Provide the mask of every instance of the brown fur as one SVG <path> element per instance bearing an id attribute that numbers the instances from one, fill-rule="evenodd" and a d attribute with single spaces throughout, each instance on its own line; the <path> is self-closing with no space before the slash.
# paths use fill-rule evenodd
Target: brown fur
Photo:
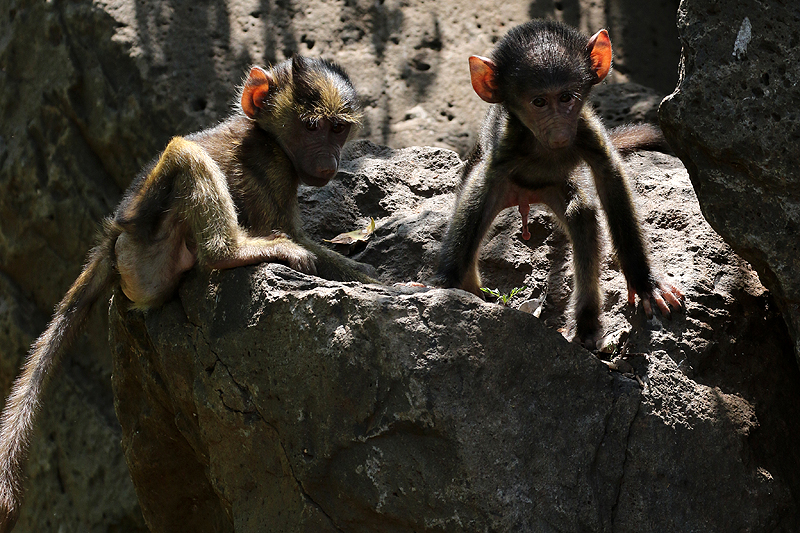
<path id="1" fill-rule="evenodd" d="M 671 153 L 671 149 L 662 134 L 659 128 L 650 124 L 627 124 L 610 129 L 609 134 L 615 149 L 623 156 L 627 155 L 636 151 L 645 150 L 659 151 L 666 153 Z"/>
<path id="2" fill-rule="evenodd" d="M 78 333 L 97 298 L 111 287 L 116 279 L 113 263 L 113 241 L 107 236 L 90 252 L 88 262 L 57 308 L 53 318 L 43 334 L 33 344 L 20 374 L 15 381 L 0 420 L 0 532 L 10 531 L 18 517 L 22 483 L 23 467 L 41 396 L 49 378 L 63 353 Z M 109 221 L 106 231 L 107 235 L 113 235 L 116 231 Z"/>
<path id="3" fill-rule="evenodd" d="M 329 62 L 296 57 L 267 71 L 254 66 L 241 94 L 242 110 L 216 127 L 184 138 L 174 137 L 157 160 L 133 182 L 113 217 L 105 223 L 99 244 L 91 251 L 87 265 L 59 305 L 48 328 L 35 342 L 6 402 L 0 429 L 0 533 L 11 531 L 19 515 L 23 468 L 42 393 L 60 358 L 79 331 L 94 303 L 117 282 L 134 307 L 155 307 L 171 297 L 183 273 L 196 265 L 206 269 L 223 269 L 263 262 L 282 262 L 295 269 L 337 280 L 375 281 L 364 272 L 370 269 L 312 242 L 302 230 L 296 191 L 301 181 L 322 186 L 336 173 L 342 146 L 361 116 L 354 90 L 341 68 Z M 325 115 L 333 109 L 341 115 Z"/>

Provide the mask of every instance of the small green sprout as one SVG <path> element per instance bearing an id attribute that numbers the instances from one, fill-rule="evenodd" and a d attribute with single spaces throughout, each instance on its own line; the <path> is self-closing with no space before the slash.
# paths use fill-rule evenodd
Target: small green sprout
<path id="1" fill-rule="evenodd" d="M 481 287 L 480 290 L 484 292 L 497 298 L 498 302 L 505 306 L 507 306 L 511 299 L 515 296 L 527 287 L 523 285 L 523 286 L 514 288 L 509 294 L 505 294 L 501 293 L 498 289 L 490 289 L 486 287 Z"/>

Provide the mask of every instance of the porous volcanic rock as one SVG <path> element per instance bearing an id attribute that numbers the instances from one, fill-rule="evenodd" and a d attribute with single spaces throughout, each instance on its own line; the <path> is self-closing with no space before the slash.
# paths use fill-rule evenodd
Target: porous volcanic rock
<path id="1" fill-rule="evenodd" d="M 679 31 L 683 47 L 679 86 L 661 105 L 660 117 L 665 134 L 678 155 L 686 165 L 704 214 L 711 225 L 739 255 L 751 263 L 780 306 L 795 344 L 795 351 L 800 362 L 800 172 L 797 162 L 800 158 L 800 73 L 786 62 L 800 52 L 800 6 L 795 2 L 741 1 L 721 9 L 717 2 L 702 0 L 684 0 L 679 11 Z"/>

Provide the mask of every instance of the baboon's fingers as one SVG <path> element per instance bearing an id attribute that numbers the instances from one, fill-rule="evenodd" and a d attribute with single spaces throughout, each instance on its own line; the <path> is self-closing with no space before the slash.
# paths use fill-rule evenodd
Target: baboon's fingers
<path id="1" fill-rule="evenodd" d="M 678 288 L 671 285 L 667 285 L 667 290 L 664 290 L 664 296 L 668 303 L 675 309 L 682 308 L 684 304 L 685 296 Z"/>
<path id="2" fill-rule="evenodd" d="M 683 293 L 676 287 L 670 284 L 657 282 L 653 290 L 639 295 L 642 301 L 642 305 L 645 313 L 648 318 L 652 318 L 652 311 L 653 307 L 651 301 L 653 300 L 663 316 L 669 318 L 671 317 L 671 309 L 683 309 L 685 297 Z M 635 298 L 637 293 L 628 282 L 628 303 L 635 306 Z"/>
<path id="3" fill-rule="evenodd" d="M 301 252 L 296 254 L 291 255 L 288 262 L 288 266 L 293 269 L 306 274 L 313 275 L 317 275 L 317 270 L 315 262 L 316 256 L 312 253 L 308 252 L 304 253 Z"/>
<path id="4" fill-rule="evenodd" d="M 635 306 L 636 300 L 636 292 L 633 288 L 629 281 L 627 285 L 628 291 L 628 304 Z"/>
<path id="5" fill-rule="evenodd" d="M 652 311 L 652 306 L 650 302 L 650 298 L 644 297 L 646 298 L 642 298 L 642 305 L 645 313 L 648 319 L 652 318 L 653 314 Z"/>
<path id="6" fill-rule="evenodd" d="M 663 292 L 659 290 L 655 290 L 652 296 L 656 303 L 663 317 L 671 318 L 671 313 L 670 309 L 665 300 L 662 296 L 662 294 L 666 296 L 667 292 Z"/>

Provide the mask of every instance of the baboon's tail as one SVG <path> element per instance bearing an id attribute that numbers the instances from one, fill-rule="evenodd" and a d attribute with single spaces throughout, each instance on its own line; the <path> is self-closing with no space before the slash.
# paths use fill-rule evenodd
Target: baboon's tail
<path id="1" fill-rule="evenodd" d="M 627 155 L 636 151 L 643 150 L 657 151 L 671 154 L 673 152 L 664 138 L 662 132 L 656 125 L 642 123 L 640 124 L 627 124 L 613 128 L 610 132 L 610 137 L 615 148 L 623 155 Z"/>
<path id="2" fill-rule="evenodd" d="M 34 424 L 43 391 L 61 356 L 78 334 L 95 302 L 113 283 L 116 278 L 113 248 L 117 234 L 108 220 L 101 241 L 90 252 L 87 263 L 80 275 L 57 307 L 54 315 L 47 328 L 33 344 L 21 371 L 13 385 L 0 419 L 0 533 L 6 533 L 12 529 L 18 518 L 22 489 L 23 469 Z"/>

